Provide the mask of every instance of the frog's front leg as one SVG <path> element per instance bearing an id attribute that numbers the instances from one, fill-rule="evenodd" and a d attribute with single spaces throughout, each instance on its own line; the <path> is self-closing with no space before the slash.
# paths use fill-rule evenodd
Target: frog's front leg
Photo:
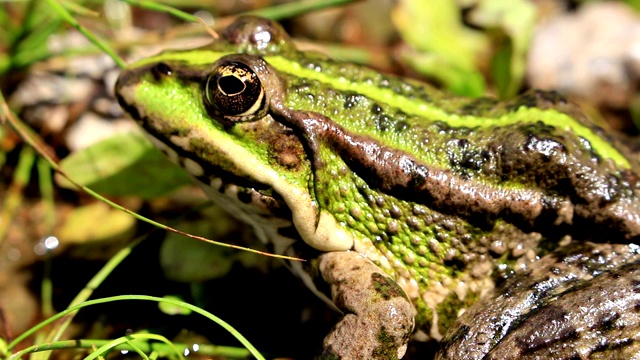
<path id="1" fill-rule="evenodd" d="M 332 298 L 335 304 L 345 315 L 324 340 L 324 350 L 321 359 L 399 359 L 405 354 L 408 340 L 414 329 L 416 311 L 405 293 L 398 284 L 368 259 L 353 251 L 325 253 L 319 257 L 319 270 L 323 280 L 330 285 Z"/>

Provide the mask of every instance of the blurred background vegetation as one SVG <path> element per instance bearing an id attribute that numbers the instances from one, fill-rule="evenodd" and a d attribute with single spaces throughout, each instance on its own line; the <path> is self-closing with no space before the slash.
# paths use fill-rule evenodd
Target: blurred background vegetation
<path id="1" fill-rule="evenodd" d="M 160 231 L 84 193 L 51 171 L 54 165 L 40 156 L 47 153 L 70 177 L 115 202 L 152 219 L 214 240 L 259 248 L 251 232 L 204 198 L 180 169 L 174 167 L 142 139 L 134 123 L 125 117 L 113 98 L 113 85 L 119 71 L 115 54 L 128 62 L 167 48 L 200 46 L 212 40 L 201 24 L 191 21 L 194 16 L 219 30 L 240 14 L 250 13 L 280 20 L 301 48 L 324 52 L 335 58 L 367 65 L 385 72 L 421 79 L 460 95 L 509 98 L 531 87 L 557 90 L 579 104 L 586 113 L 604 126 L 636 136 L 640 105 L 637 89 L 640 65 L 640 1 L 483 0 L 251 1 L 35 1 L 0 1 L 0 90 L 4 99 L 0 129 L 0 345 L 4 357 L 30 345 L 46 343 L 59 330 L 61 339 L 116 339 L 127 334 L 157 333 L 193 352 L 193 344 L 203 345 L 197 355 L 225 359 L 250 357 L 233 337 L 216 325 L 185 310 L 149 302 L 113 302 L 81 310 L 72 323 L 51 325 L 36 334 L 7 348 L 7 344 L 39 322 L 88 297 L 142 294 L 181 299 L 209 310 L 231 323 L 267 357 L 309 359 L 338 317 L 299 283 L 278 260 L 212 245 Z M 87 353 L 88 343 L 60 344 L 59 348 L 77 348 L 38 356 L 73 357 Z M 407 358 L 428 359 L 430 347 L 414 343 Z M 118 260 L 95 282 L 90 282 L 113 256 Z M 8 122 L 9 108 L 23 126 Z M 36 149 L 25 143 L 25 133 L 35 141 Z M 172 353 L 166 349 L 157 351 L 162 356 Z M 174 6 L 184 13 L 177 13 L 166 6 Z M 124 351 L 109 356 L 129 356 Z M 230 347 L 205 348 L 206 344 Z"/>

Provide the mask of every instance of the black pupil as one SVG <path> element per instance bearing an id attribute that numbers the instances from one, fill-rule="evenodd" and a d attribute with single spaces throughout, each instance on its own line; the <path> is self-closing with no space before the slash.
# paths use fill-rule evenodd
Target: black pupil
<path id="1" fill-rule="evenodd" d="M 228 61 L 218 66 L 209 76 L 204 83 L 205 87 L 204 99 L 207 110 L 212 117 L 228 116 L 231 117 L 239 116 L 245 119 L 263 114 L 265 110 L 265 97 L 262 85 L 260 79 L 251 67 L 244 63 L 237 61 Z"/>
<path id="2" fill-rule="evenodd" d="M 241 93 L 245 90 L 246 86 L 242 80 L 235 76 L 231 75 L 222 77 L 218 81 L 218 85 L 221 91 L 226 94 L 230 96 L 237 95 Z"/>

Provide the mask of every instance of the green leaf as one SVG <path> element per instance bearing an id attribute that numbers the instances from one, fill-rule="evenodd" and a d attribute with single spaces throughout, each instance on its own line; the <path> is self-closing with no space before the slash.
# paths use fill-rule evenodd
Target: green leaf
<path id="1" fill-rule="evenodd" d="M 401 35 L 411 49 L 402 51 L 401 56 L 411 67 L 423 74 L 441 82 L 446 88 L 458 94 L 469 96 L 479 96 L 485 93 L 485 83 L 479 64 L 491 64 L 491 74 L 500 97 L 505 98 L 511 97 L 517 93 L 524 79 L 526 56 L 536 19 L 536 8 L 529 0 L 468 0 L 463 3 L 447 0 L 402 0 L 394 11 L 393 20 Z M 484 33 L 467 26 L 462 19 L 462 6 L 470 10 L 465 19 L 471 24 L 483 29 Z"/>
<path id="2" fill-rule="evenodd" d="M 68 244 L 73 243 L 88 243 L 95 242 L 106 243 L 117 240 L 127 239 L 135 233 L 135 218 L 119 210 L 112 208 L 101 202 L 96 202 L 91 204 L 74 208 L 65 221 L 57 233 L 60 240 Z"/>
<path id="3" fill-rule="evenodd" d="M 6 341 L 4 339 L 0 338 L 0 354 L 4 357 L 8 356 L 8 350 Z"/>
<path id="4" fill-rule="evenodd" d="M 526 54 L 529 47 L 536 20 L 536 8 L 529 0 L 513 0 L 509 1 L 499 0 L 477 0 L 475 6 L 469 16 L 469 20 L 474 24 L 485 28 L 494 29 L 508 37 L 507 41 L 501 41 L 492 63 L 492 75 L 496 82 L 496 87 L 501 98 L 509 98 L 514 96 L 518 91 L 522 83 L 525 74 Z M 509 56 L 509 63 L 506 67 L 504 56 Z"/>
<path id="5" fill-rule="evenodd" d="M 631 7 L 636 11 L 640 11 L 640 0 L 625 0 L 624 2 Z"/>
<path id="6" fill-rule="evenodd" d="M 174 281 L 185 282 L 200 282 L 225 276 L 231 268 L 234 262 L 238 261 L 239 253 L 232 249 L 212 245 L 208 243 L 186 238 L 177 234 L 169 233 L 163 242 L 160 251 L 160 263 L 166 278 Z M 178 229 L 182 231 L 194 234 L 205 234 L 220 241 L 237 244 L 241 242 L 242 226 L 222 208 L 217 206 L 212 206 L 203 210 L 203 218 L 193 221 L 182 221 Z"/>
<path id="7" fill-rule="evenodd" d="M 236 259 L 232 250 L 191 239 L 187 239 L 183 236 L 175 234 L 168 234 L 161 247 L 160 262 L 166 277 L 170 280 L 184 282 L 195 282 L 224 277 L 228 273 Z"/>
<path id="8" fill-rule="evenodd" d="M 168 159 L 145 138 L 141 134 L 133 133 L 123 133 L 116 135 L 70 155 L 61 162 L 61 168 L 69 176 L 80 184 L 87 186 L 100 193 L 113 196 L 137 196 L 147 199 L 164 195 L 184 185 L 192 183 L 190 178 L 183 169 L 170 163 Z M 72 188 L 76 187 L 58 175 L 56 179 L 61 187 Z"/>
<path id="9" fill-rule="evenodd" d="M 485 35 L 464 25 L 461 18 L 460 10 L 454 1 L 446 0 L 402 0 L 392 14 L 392 19 L 403 39 L 413 49 L 400 54 L 410 65 L 423 74 L 439 81 L 448 89 L 459 94 L 469 96 L 476 96 L 483 95 L 485 91 L 484 81 L 481 74 L 477 68 L 476 62 L 482 52 L 486 52 L 489 47 L 488 39 Z"/>

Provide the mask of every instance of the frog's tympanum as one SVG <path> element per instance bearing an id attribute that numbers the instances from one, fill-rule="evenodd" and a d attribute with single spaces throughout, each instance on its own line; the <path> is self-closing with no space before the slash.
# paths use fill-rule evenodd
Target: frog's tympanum
<path id="1" fill-rule="evenodd" d="M 413 334 L 440 341 L 440 359 L 497 359 L 516 358 L 601 359 L 638 357 L 640 353 L 640 246 L 640 207 L 639 162 L 629 141 L 598 128 L 577 109 L 555 93 L 532 91 L 508 102 L 453 97 L 420 82 L 386 75 L 364 67 L 335 61 L 318 54 L 298 51 L 279 24 L 247 16 L 234 22 L 212 46 L 195 50 L 167 52 L 135 63 L 121 74 L 116 89 L 120 105 L 145 129 L 156 144 L 201 183 L 209 196 L 254 228 L 258 237 L 280 253 L 308 259 L 290 265 L 311 289 L 345 314 L 324 341 L 321 359 L 401 359 Z"/>

